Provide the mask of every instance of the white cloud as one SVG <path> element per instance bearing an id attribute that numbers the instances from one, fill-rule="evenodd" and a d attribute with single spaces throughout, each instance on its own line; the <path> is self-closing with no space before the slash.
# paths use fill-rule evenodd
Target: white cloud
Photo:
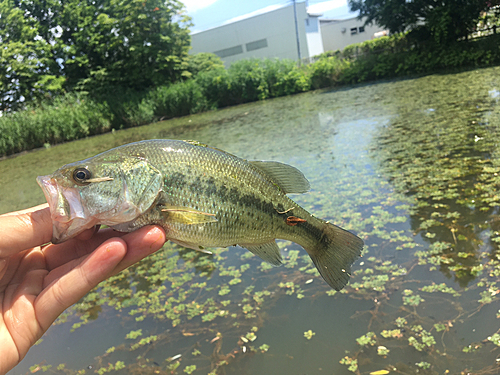
<path id="1" fill-rule="evenodd" d="M 271 5 L 266 7 L 246 14 L 232 18 L 222 23 L 225 24 L 229 24 L 235 22 L 255 16 L 269 12 L 283 7 L 283 5 Z"/>
<path id="2" fill-rule="evenodd" d="M 330 1 L 326 1 L 319 3 L 313 4 L 308 7 L 308 12 L 311 13 L 322 13 L 347 5 L 347 0 L 328 0 Z"/>
<path id="3" fill-rule="evenodd" d="M 215 3 L 218 0 L 181 0 L 181 1 L 185 6 L 188 14 L 193 13 L 201 9 L 206 8 Z"/>

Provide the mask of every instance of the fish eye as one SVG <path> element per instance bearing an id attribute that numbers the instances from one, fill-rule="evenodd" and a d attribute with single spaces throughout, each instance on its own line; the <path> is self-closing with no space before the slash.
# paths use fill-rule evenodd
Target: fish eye
<path id="1" fill-rule="evenodd" d="M 86 181 L 92 178 L 91 173 L 88 169 L 84 168 L 78 168 L 74 170 L 73 174 L 73 178 L 76 183 L 80 184 L 84 184 L 89 183 Z"/>

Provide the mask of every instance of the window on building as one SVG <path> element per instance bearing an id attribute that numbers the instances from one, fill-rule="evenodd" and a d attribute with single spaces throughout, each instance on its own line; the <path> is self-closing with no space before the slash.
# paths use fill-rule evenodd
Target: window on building
<path id="1" fill-rule="evenodd" d="M 350 31 L 351 35 L 353 35 L 357 34 L 357 28 L 355 27 L 353 28 L 351 28 Z"/>
<path id="2" fill-rule="evenodd" d="M 246 46 L 246 51 L 248 52 L 259 49 L 268 47 L 267 39 L 262 39 L 252 42 L 248 43 L 244 46 Z"/>
<path id="3" fill-rule="evenodd" d="M 243 53 L 243 49 L 242 45 L 237 45 L 239 46 L 236 46 L 214 52 L 214 54 L 215 54 L 221 58 L 223 58 L 239 54 Z"/>
<path id="4" fill-rule="evenodd" d="M 309 19 L 308 18 L 304 21 L 306 22 L 306 26 L 309 26 Z"/>
<path id="5" fill-rule="evenodd" d="M 365 27 L 364 26 L 360 26 L 359 29 L 359 33 L 361 33 L 365 32 Z"/>

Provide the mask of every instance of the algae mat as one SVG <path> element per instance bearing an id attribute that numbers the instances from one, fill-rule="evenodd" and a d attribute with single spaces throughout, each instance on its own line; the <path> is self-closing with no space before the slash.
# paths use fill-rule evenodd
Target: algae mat
<path id="1" fill-rule="evenodd" d="M 36 373 L 80 374 L 107 373 L 140 374 L 379 374 L 497 373 L 500 353 L 499 308 L 500 244 L 500 164 L 499 145 L 500 119 L 498 67 L 468 72 L 359 86 L 331 92 L 321 91 L 241 106 L 112 133 L 33 152 L 0 161 L 0 213 L 22 208 L 44 201 L 34 179 L 64 164 L 131 141 L 154 138 L 195 139 L 248 159 L 277 160 L 300 168 L 311 182 L 311 192 L 292 198 L 318 216 L 354 232 L 366 241 L 363 257 L 354 265 L 352 280 L 343 291 L 335 293 L 322 281 L 304 250 L 291 242 L 279 241 L 286 264 L 274 269 L 242 248 L 217 249 L 212 256 L 167 244 L 163 250 L 100 285 L 61 317 L 11 374 Z"/>

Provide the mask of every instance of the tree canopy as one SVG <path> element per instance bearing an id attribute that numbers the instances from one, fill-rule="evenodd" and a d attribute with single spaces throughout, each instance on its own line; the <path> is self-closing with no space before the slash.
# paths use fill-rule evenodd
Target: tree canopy
<path id="1" fill-rule="evenodd" d="M 177 0 L 0 0 L 0 110 L 14 109 L 25 101 L 33 101 L 55 93 L 77 89 L 94 92 L 102 92 L 114 87 L 138 90 L 179 80 L 188 69 L 189 31 L 190 21 L 183 11 L 183 4 Z"/>
<path id="2" fill-rule="evenodd" d="M 448 43 L 469 35 L 475 28 L 482 13 L 500 4 L 499 0 L 370 0 L 347 0 L 351 11 L 359 11 L 359 18 L 366 18 L 366 23 L 370 24 L 374 22 L 388 29 L 392 33 L 404 32 L 409 30 L 418 35 L 418 39 L 430 39 L 438 44 Z"/>

